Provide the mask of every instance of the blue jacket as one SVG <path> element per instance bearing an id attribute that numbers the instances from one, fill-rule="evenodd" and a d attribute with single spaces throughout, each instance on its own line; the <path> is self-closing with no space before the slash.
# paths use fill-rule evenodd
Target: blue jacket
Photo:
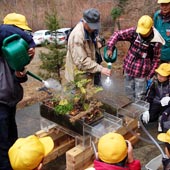
<path id="1" fill-rule="evenodd" d="M 162 15 L 160 14 L 160 10 L 159 10 L 155 12 L 154 17 L 154 25 L 155 27 L 159 32 L 164 39 L 165 41 L 165 45 L 162 46 L 161 53 L 161 60 L 168 61 L 170 61 L 170 18 L 168 19 L 163 19 Z"/>
<path id="2" fill-rule="evenodd" d="M 23 77 L 24 78 L 19 78 L 15 76 L 15 71 L 10 68 L 7 63 L 2 54 L 1 48 L 0 50 L 0 103 L 10 106 L 15 106 L 23 97 L 23 89 L 20 83 L 27 81 L 27 76 Z M 27 33 L 23 30 L 15 26 L 11 25 L 0 25 L 0 47 L 2 47 L 3 40 L 7 37 L 13 34 L 18 34 L 28 43 L 29 47 L 29 48 L 34 47 L 36 46 L 32 38 L 32 36 Z"/>

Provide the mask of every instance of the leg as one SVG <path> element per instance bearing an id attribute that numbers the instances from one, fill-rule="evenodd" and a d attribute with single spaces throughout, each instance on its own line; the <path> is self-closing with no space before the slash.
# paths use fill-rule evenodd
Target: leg
<path id="1" fill-rule="evenodd" d="M 98 86 L 102 86 L 101 81 L 101 73 L 99 72 L 95 73 L 94 74 L 94 85 Z"/>
<path id="2" fill-rule="evenodd" d="M 144 97 L 146 93 L 146 84 L 147 86 L 146 82 L 146 78 L 135 78 L 135 98 L 139 100 L 145 99 L 144 98 Z"/>
<path id="3" fill-rule="evenodd" d="M 125 73 L 124 77 L 125 91 L 127 96 L 133 100 L 135 99 L 135 83 L 134 78 L 131 77 Z"/>
<path id="4" fill-rule="evenodd" d="M 12 142 L 10 138 L 11 138 L 10 136 L 12 132 L 12 130 L 10 133 L 10 128 L 13 128 L 11 127 L 10 126 L 10 116 L 13 116 L 11 112 L 10 111 L 10 107 L 0 104 L 0 170 L 10 170 L 12 169 L 9 161 L 8 155 L 8 151 L 12 144 Z M 14 138 L 13 136 L 12 138 Z"/>
<path id="5" fill-rule="evenodd" d="M 157 121 L 159 117 L 162 110 L 162 106 L 160 104 L 156 103 L 151 103 L 150 106 L 149 110 L 150 116 L 150 122 L 152 122 Z"/>
<path id="6" fill-rule="evenodd" d="M 16 114 L 16 107 L 12 107 L 10 108 L 9 123 L 9 140 L 11 145 L 13 145 L 13 143 L 17 140 L 18 136 L 17 126 L 15 118 Z"/>

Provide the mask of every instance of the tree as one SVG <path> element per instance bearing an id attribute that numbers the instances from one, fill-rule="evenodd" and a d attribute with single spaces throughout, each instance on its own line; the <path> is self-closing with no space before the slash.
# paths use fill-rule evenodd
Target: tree
<path id="1" fill-rule="evenodd" d="M 120 29 L 120 25 L 119 18 L 124 11 L 124 4 L 125 4 L 127 0 L 119 0 L 119 2 L 118 7 L 113 8 L 111 12 L 112 20 L 113 18 L 114 26 L 115 26 L 117 20 L 117 24 L 119 31 Z"/>
<path id="2" fill-rule="evenodd" d="M 53 78 L 58 80 L 61 84 L 61 80 L 62 80 L 60 72 L 62 67 L 64 66 L 64 57 L 66 53 L 66 48 L 61 48 L 60 44 L 59 46 L 55 40 L 54 43 L 49 44 L 45 46 L 48 50 L 49 51 L 48 53 L 42 52 L 40 54 L 40 58 L 42 62 L 40 68 L 45 70 L 48 71 L 40 76 L 46 77 L 50 77 L 49 76 Z M 46 25 L 48 29 L 52 32 L 56 33 L 56 29 L 60 28 L 59 27 L 59 21 L 57 17 L 56 12 L 52 14 L 50 14 L 46 13 L 45 20 Z M 56 35 L 58 34 L 53 34 Z"/>

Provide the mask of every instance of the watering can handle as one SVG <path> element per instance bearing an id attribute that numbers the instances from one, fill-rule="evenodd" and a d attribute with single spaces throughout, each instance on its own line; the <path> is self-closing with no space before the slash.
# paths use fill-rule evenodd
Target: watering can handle
<path id="1" fill-rule="evenodd" d="M 9 44 L 11 42 L 15 40 L 17 40 L 21 38 L 20 35 L 16 34 L 14 34 L 4 39 L 3 44 L 3 46 L 5 46 Z"/>
<path id="2" fill-rule="evenodd" d="M 44 80 L 42 79 L 36 75 L 29 71 L 28 71 L 25 73 L 32 77 L 36 79 L 41 82 Z"/>

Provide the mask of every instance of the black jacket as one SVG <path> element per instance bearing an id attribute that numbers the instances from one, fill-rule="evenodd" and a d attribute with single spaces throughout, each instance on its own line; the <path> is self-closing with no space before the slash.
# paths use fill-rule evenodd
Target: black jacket
<path id="1" fill-rule="evenodd" d="M 17 78 L 15 75 L 15 71 L 10 68 L 7 63 L 2 54 L 2 52 L 0 49 L 0 102 L 9 106 L 15 106 L 23 97 L 23 89 L 20 83 L 27 81 L 27 76 L 21 78 Z M 29 47 L 29 48 L 34 47 L 35 47 L 35 44 L 32 38 L 32 36 L 27 33 L 23 30 L 15 26 L 9 25 L 0 25 L 0 46 L 2 49 L 2 44 L 4 39 L 9 36 L 13 34 L 18 34 L 28 43 Z"/>

